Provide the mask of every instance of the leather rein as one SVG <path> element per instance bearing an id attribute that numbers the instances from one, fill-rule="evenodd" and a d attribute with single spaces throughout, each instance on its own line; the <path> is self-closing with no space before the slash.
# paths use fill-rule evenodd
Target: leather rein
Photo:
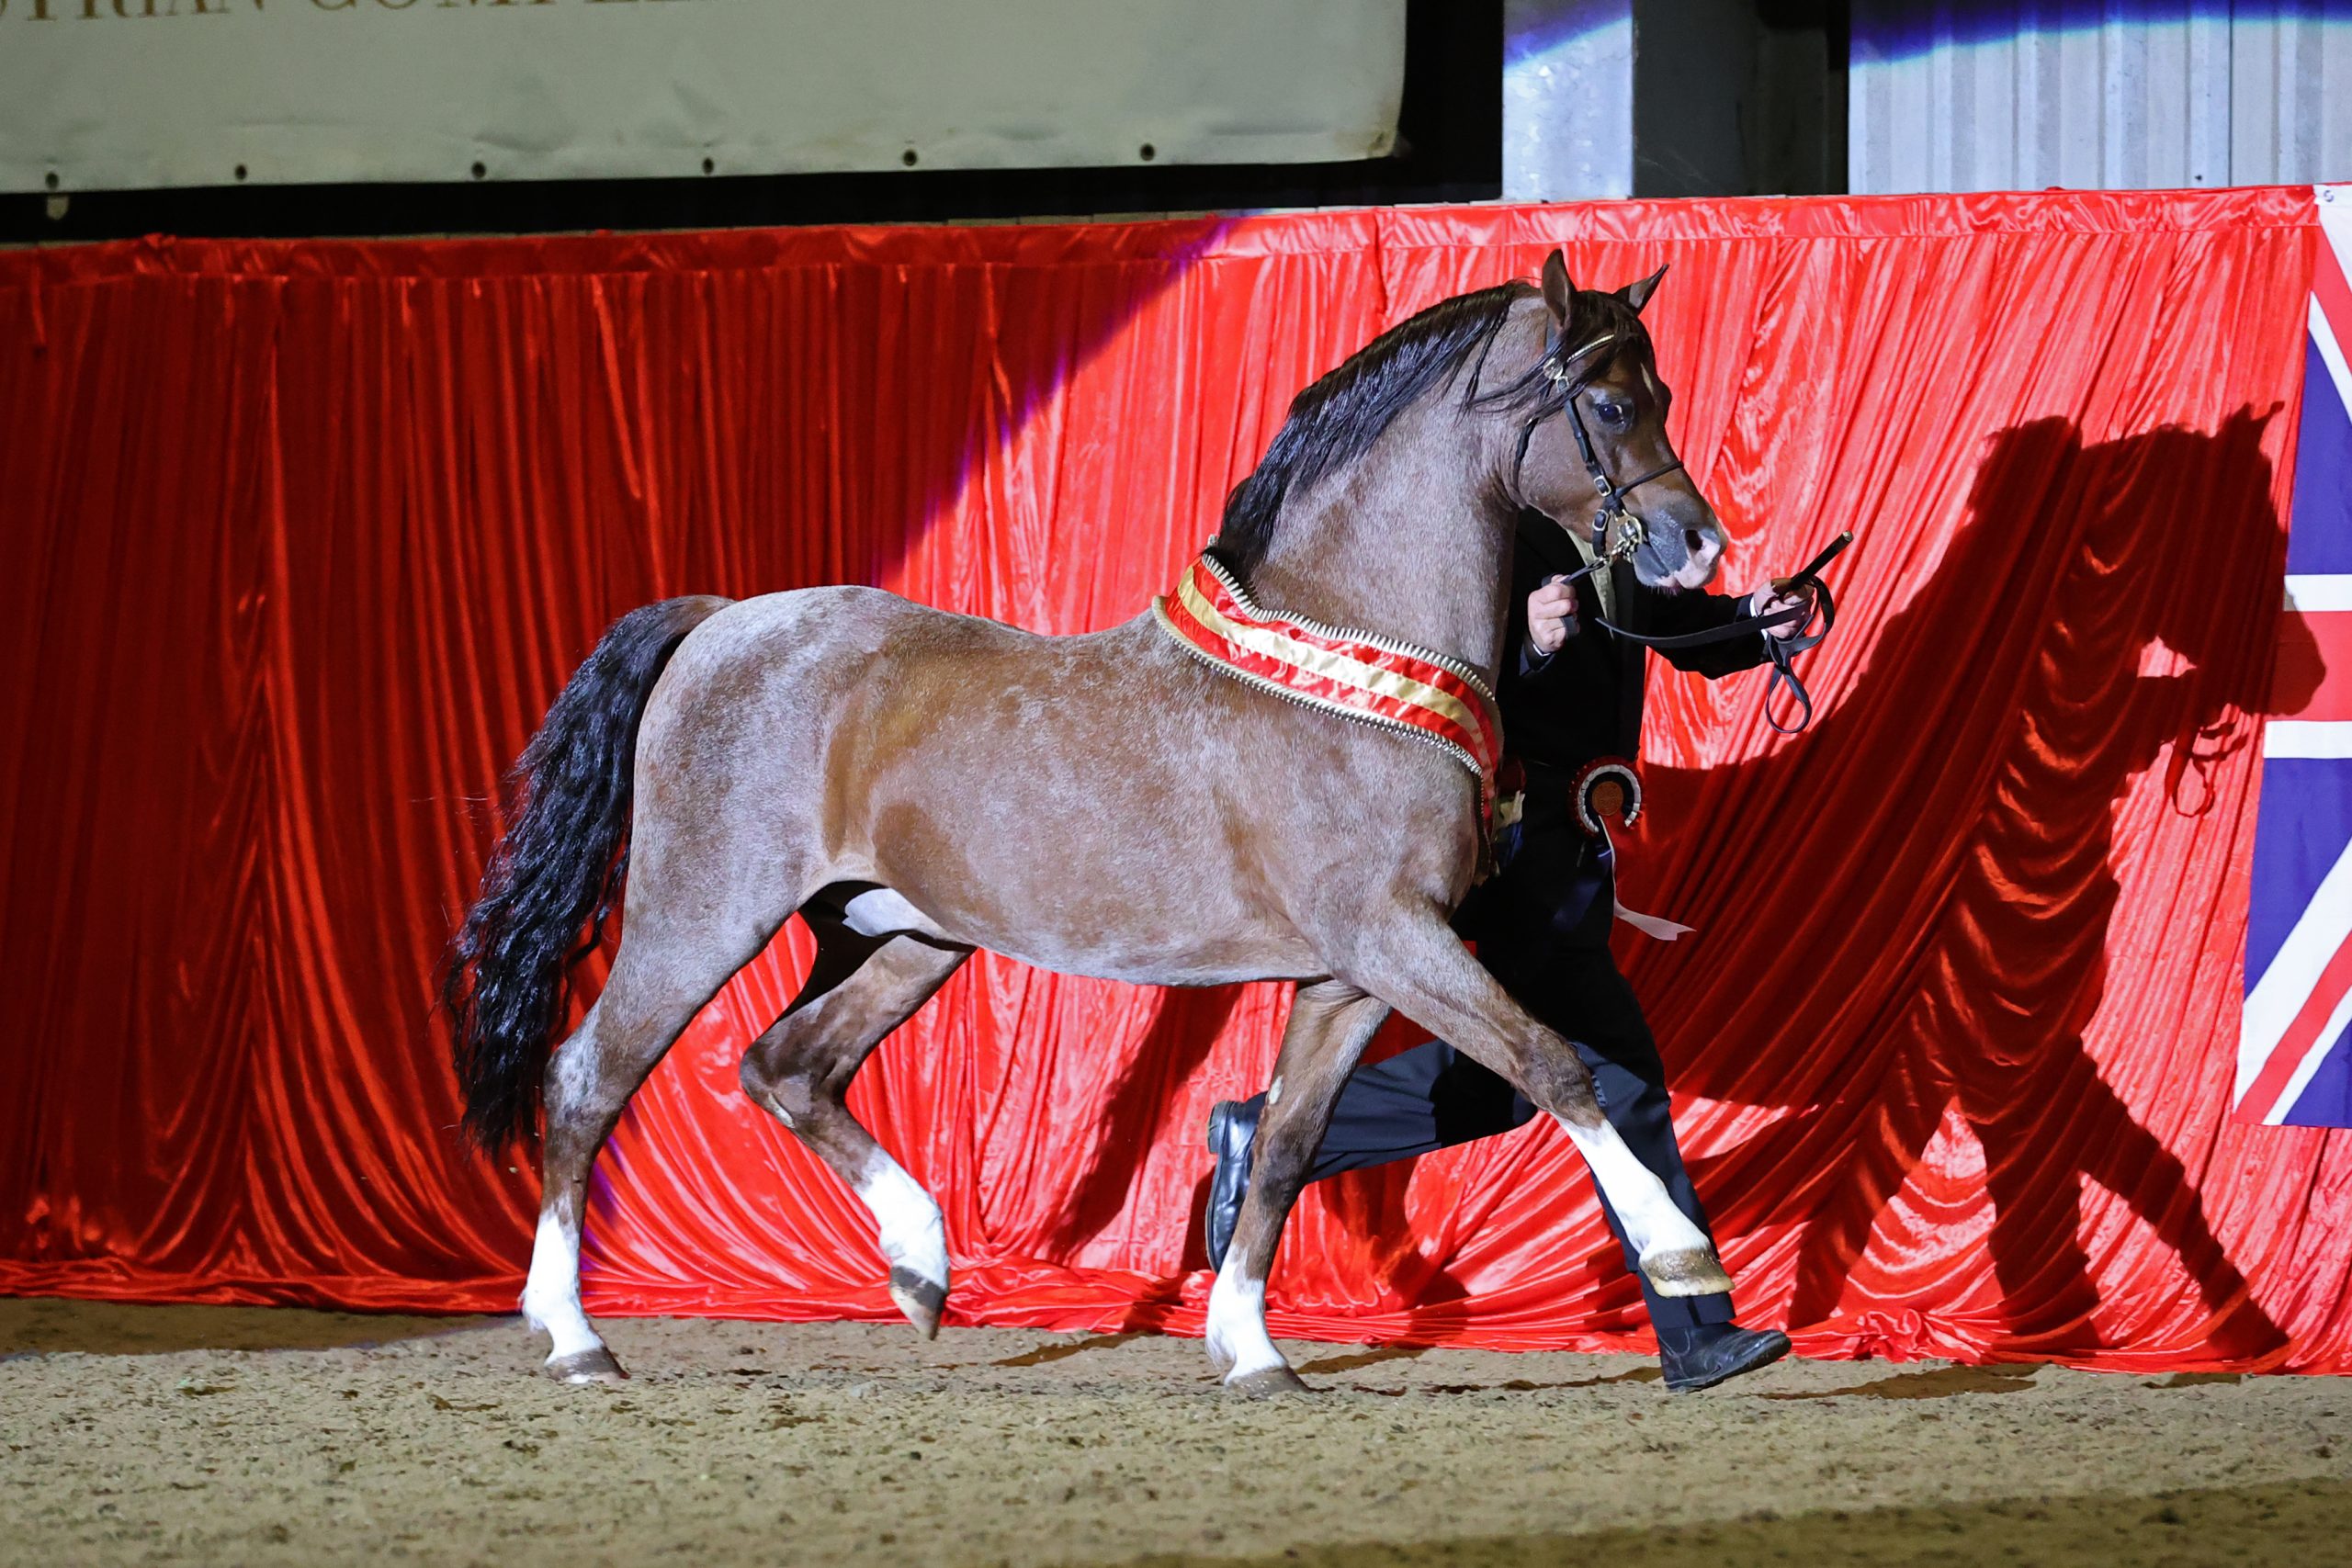
<path id="1" fill-rule="evenodd" d="M 1658 637 L 1633 632 L 1597 614 L 1596 620 L 1612 635 L 1645 648 L 1666 650 L 1694 648 L 1766 633 L 1778 626 L 1820 619 L 1819 630 L 1804 629 L 1790 637 L 1763 637 L 1773 670 L 1766 690 L 1765 716 L 1773 728 L 1784 734 L 1799 733 L 1810 724 L 1814 710 L 1811 696 L 1793 668 L 1792 658 L 1819 645 L 1835 626 L 1835 601 L 1819 574 L 1851 541 L 1850 532 L 1841 534 L 1794 576 L 1773 580 L 1778 596 L 1810 592 L 1810 601 L 1795 607 L 1692 633 Z M 1627 498 L 1641 486 L 1684 468 L 1679 457 L 1622 484 L 1615 481 L 1600 457 L 1580 411 L 1577 398 L 1612 356 L 1594 360 L 1592 372 L 1580 376 L 1569 367 L 1623 340 L 1612 333 L 1562 355 L 1555 339 L 1548 347 L 1541 367 L 1544 376 L 1562 388 L 1572 434 L 1600 503 L 1591 525 L 1592 561 L 1581 569 L 1555 580 L 1569 584 L 1630 559 L 1647 536 L 1646 522 L 1629 509 Z M 1785 684 L 1800 708 L 1795 724 L 1783 726 L 1773 713 L 1773 694 Z M 1546 415 L 1539 412 L 1521 428 L 1514 465 L 1514 487 L 1534 432 Z"/>

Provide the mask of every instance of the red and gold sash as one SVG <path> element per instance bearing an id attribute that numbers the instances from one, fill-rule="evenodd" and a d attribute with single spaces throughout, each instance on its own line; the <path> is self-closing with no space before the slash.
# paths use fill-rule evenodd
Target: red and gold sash
<path id="1" fill-rule="evenodd" d="M 1340 629 L 1273 616 L 1259 607 L 1214 558 L 1204 555 L 1192 563 L 1170 594 L 1153 600 L 1156 618 L 1187 653 L 1231 676 L 1299 704 L 1410 736 L 1446 750 L 1478 778 L 1482 826 L 1492 831 L 1497 770 L 1501 758 L 1502 728 L 1494 695 L 1476 670 L 1441 654 L 1360 630 Z"/>

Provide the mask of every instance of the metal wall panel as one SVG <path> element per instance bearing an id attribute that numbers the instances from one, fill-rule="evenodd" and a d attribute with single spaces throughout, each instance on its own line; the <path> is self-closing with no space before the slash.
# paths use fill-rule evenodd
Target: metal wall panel
<path id="1" fill-rule="evenodd" d="M 2157 187 L 2352 180 L 2352 0 L 1854 0 L 1851 22 L 1849 182 L 1854 192 Z"/>
<path id="2" fill-rule="evenodd" d="M 1503 99 L 1503 197 L 1515 202 L 1624 197 L 1634 191 L 1634 0 L 1506 0 Z"/>

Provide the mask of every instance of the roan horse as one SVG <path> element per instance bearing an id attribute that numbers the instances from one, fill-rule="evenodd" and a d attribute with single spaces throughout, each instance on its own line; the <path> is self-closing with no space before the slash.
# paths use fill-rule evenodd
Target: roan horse
<path id="1" fill-rule="evenodd" d="M 742 1088 L 852 1186 L 875 1214 L 893 1300 L 925 1335 L 936 1333 L 950 1280 L 939 1207 L 846 1110 L 843 1093 L 866 1055 L 982 945 L 1048 970 L 1165 987 L 1296 980 L 1243 1214 L 1210 1298 L 1205 1347 L 1230 1388 L 1254 1393 L 1300 1386 L 1263 1325 L 1264 1278 L 1341 1082 L 1392 1008 L 1495 1069 L 1563 1124 L 1614 1206 L 1650 1281 L 1668 1295 L 1730 1287 L 1709 1246 L 1606 1122 L 1577 1054 L 1515 1004 L 1448 927 L 1482 860 L 1480 783 L 1437 749 L 1292 705 L 1191 659 L 1150 614 L 1100 634 L 1052 637 L 917 605 L 878 590 L 833 586 L 747 599 L 673 598 L 620 618 L 560 694 L 514 770 L 513 809 L 445 978 L 469 1130 L 490 1147 L 527 1136 L 543 1104 L 543 1201 L 522 1312 L 552 1339 L 549 1371 L 575 1382 L 625 1376 L 579 1305 L 579 1247 L 589 1171 L 624 1105 L 695 1013 L 798 911 L 818 946 L 808 985 L 743 1057 Z M 1645 475 L 1635 575 L 1669 591 L 1707 583 L 1724 546 L 1718 521 L 1674 457 L 1664 428 L 1669 401 L 1638 315 L 1662 273 L 1611 294 L 1577 289 L 1555 253 L 1542 277 L 1445 299 L 1386 333 L 1299 395 L 1261 464 L 1232 494 L 1211 553 L 1261 604 L 1442 651 L 1493 682 L 1503 641 L 1514 518 L 1523 506 L 1580 524 L 1607 504 L 1608 475 Z M 600 999 L 549 1057 L 580 940 L 625 891 L 623 936 Z"/>

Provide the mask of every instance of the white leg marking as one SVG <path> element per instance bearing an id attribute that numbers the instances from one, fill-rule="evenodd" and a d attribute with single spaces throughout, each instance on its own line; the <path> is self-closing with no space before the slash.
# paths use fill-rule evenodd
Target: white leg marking
<path id="1" fill-rule="evenodd" d="M 890 1266 L 907 1268 L 944 1291 L 950 1282 L 942 1214 L 929 1194 L 888 1156 L 878 1151 L 854 1188 L 877 1222 L 880 1247 Z"/>
<path id="2" fill-rule="evenodd" d="M 1271 1339 L 1264 1325 L 1263 1282 L 1244 1278 L 1244 1259 L 1238 1248 L 1229 1252 L 1213 1285 L 1205 1330 L 1206 1348 L 1213 1362 L 1230 1363 L 1224 1381 L 1229 1384 L 1255 1373 L 1288 1365 Z"/>
<path id="3" fill-rule="evenodd" d="M 1605 1122 L 1596 1131 L 1587 1132 L 1563 1120 L 1561 1123 L 1583 1155 L 1595 1179 L 1615 1211 L 1637 1256 L 1645 1262 L 1662 1253 L 1696 1250 L 1713 1256 L 1703 1234 L 1676 1207 L 1658 1178 L 1637 1159 L 1614 1127 Z"/>
<path id="4" fill-rule="evenodd" d="M 844 922 L 855 932 L 871 938 L 904 931 L 934 938 L 944 937 L 943 930 L 893 889 L 878 888 L 856 896 L 844 906 Z"/>
<path id="5" fill-rule="evenodd" d="M 566 1224 L 553 1212 L 543 1212 L 536 1236 L 532 1259 L 520 1307 L 529 1325 L 551 1336 L 552 1347 L 548 1360 L 603 1347 L 582 1308 L 579 1296 L 579 1242 L 577 1226 Z"/>

